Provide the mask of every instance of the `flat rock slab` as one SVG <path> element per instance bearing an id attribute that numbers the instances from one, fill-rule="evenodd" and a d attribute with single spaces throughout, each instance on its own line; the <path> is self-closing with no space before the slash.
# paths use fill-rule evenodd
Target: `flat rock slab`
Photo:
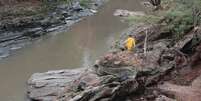
<path id="1" fill-rule="evenodd" d="M 65 92 L 65 88 L 70 86 L 71 84 L 77 80 L 90 80 L 86 82 L 90 82 L 88 83 L 96 82 L 91 78 L 87 78 L 87 76 L 95 78 L 97 78 L 93 76 L 93 73 L 87 69 L 85 68 L 79 68 L 81 69 L 66 70 L 62 70 L 50 71 L 43 73 L 37 73 L 33 74 L 29 80 L 28 81 L 28 97 L 32 100 L 53 101 L 51 100 L 57 99 L 57 97 L 61 95 Z"/>

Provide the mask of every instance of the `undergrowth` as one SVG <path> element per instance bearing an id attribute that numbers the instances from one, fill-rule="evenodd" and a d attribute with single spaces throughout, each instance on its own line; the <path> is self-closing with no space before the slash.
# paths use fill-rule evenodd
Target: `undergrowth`
<path id="1" fill-rule="evenodd" d="M 162 0 L 162 2 L 161 4 L 163 9 L 161 9 L 157 11 L 152 11 L 148 13 L 144 16 L 130 16 L 126 18 L 126 22 L 127 20 L 129 24 L 145 23 L 150 24 L 160 23 L 165 24 L 165 29 L 169 30 L 173 35 L 173 37 L 175 40 L 179 40 L 180 39 L 194 27 L 197 26 L 199 26 L 201 22 L 201 0 Z"/>

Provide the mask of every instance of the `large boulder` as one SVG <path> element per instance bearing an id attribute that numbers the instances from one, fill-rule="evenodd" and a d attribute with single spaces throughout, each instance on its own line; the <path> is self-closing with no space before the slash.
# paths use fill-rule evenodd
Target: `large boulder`
<path id="1" fill-rule="evenodd" d="M 83 87 L 94 86 L 98 84 L 99 84 L 99 78 L 91 71 L 87 69 L 81 68 L 80 69 L 68 70 L 63 70 L 51 71 L 43 73 L 34 73 L 28 81 L 28 95 L 31 100 L 53 101 L 54 99 L 58 99 L 59 97 L 65 93 L 70 90 L 81 90 L 85 88 Z"/>
<path id="2" fill-rule="evenodd" d="M 174 65 L 173 60 L 174 62 L 174 52 L 173 52 L 166 46 L 170 43 L 168 41 L 164 41 L 163 40 L 153 43 L 149 44 L 146 54 L 142 53 L 129 52 L 127 51 L 113 52 L 109 53 L 104 56 L 99 60 L 96 62 L 95 66 L 97 73 L 97 74 L 104 75 L 111 74 L 109 75 L 115 74 L 113 75 L 120 74 L 124 73 L 123 74 L 136 75 L 137 72 L 145 72 L 149 74 L 153 74 L 159 72 L 163 72 L 169 69 Z"/>

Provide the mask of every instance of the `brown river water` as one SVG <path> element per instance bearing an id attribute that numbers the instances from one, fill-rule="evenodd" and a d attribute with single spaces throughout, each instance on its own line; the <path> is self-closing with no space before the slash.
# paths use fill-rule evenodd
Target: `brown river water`
<path id="1" fill-rule="evenodd" d="M 113 12 L 117 9 L 124 9 L 133 10 L 137 11 L 142 10 L 142 6 L 141 6 L 139 1 L 135 0 L 111 0 L 102 7 L 96 15 L 88 17 L 77 24 L 73 25 L 71 29 L 65 32 L 60 33 L 53 35 L 46 36 L 36 41 L 31 45 L 19 50 L 13 54 L 9 57 L 0 61 L 0 101 L 26 101 L 26 82 L 33 73 L 40 72 L 45 72 L 49 70 L 67 69 L 72 68 L 84 67 L 88 67 L 92 65 L 96 59 L 102 55 L 110 49 L 110 47 L 120 35 L 120 32 L 124 30 L 128 26 L 126 23 L 122 23 L 118 17 L 113 17 Z"/>

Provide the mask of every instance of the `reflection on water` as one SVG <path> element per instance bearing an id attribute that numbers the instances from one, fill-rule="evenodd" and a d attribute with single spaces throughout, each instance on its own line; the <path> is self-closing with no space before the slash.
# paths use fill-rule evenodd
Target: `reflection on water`
<path id="1" fill-rule="evenodd" d="M 90 50 L 86 48 L 85 50 L 84 48 L 83 54 L 83 58 L 82 56 L 83 60 L 82 58 L 83 62 L 81 67 L 88 68 L 91 66 L 92 66 L 92 61 L 90 61 L 91 59 L 89 58 L 91 58 L 90 54 Z"/>
<path id="2" fill-rule="evenodd" d="M 0 87 L 0 101 L 24 101 L 24 96 L 26 89 L 26 81 L 32 73 L 39 72 L 44 72 L 50 70 L 63 69 L 79 67 L 89 67 L 93 64 L 95 59 L 96 59 L 105 52 L 109 50 L 109 48 L 115 39 L 119 36 L 119 32 L 128 26 L 125 24 L 120 22 L 120 20 L 112 15 L 115 9 L 120 9 L 118 8 L 133 10 L 141 10 L 142 8 L 136 0 L 111 0 L 108 4 L 104 6 L 97 15 L 86 18 L 88 19 L 83 20 L 79 23 L 74 25 L 72 29 L 67 32 L 60 33 L 53 37 L 47 36 L 42 39 L 35 42 L 32 45 L 20 50 L 10 57 L 0 61 L 0 78 L 1 82 Z"/>

